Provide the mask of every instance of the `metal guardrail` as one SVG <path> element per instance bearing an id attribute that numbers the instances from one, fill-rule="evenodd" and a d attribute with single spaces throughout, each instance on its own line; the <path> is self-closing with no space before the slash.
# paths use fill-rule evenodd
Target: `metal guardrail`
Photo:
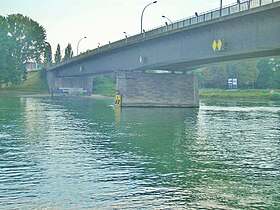
<path id="1" fill-rule="evenodd" d="M 185 19 L 179 20 L 171 24 L 158 27 L 147 31 L 142 33 L 127 37 L 125 39 L 119 40 L 92 50 L 87 53 L 82 54 L 74 58 L 79 58 L 88 55 L 88 53 L 93 54 L 91 53 L 96 53 L 113 48 L 118 48 L 116 47 L 124 46 L 128 43 L 136 42 L 144 38 L 152 37 L 152 36 L 161 34 L 165 32 L 175 30 L 186 27 L 195 25 L 196 24 L 212 20 L 221 17 L 227 16 L 236 13 L 248 10 L 259 7 L 276 2 L 280 0 L 251 0 L 225 6 L 221 10 L 220 8 L 209 11 L 202 13 L 197 16 L 192 16 Z"/>

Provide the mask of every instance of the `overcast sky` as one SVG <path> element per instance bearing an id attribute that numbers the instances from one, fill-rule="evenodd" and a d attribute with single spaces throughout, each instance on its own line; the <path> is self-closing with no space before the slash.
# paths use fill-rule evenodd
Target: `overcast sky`
<path id="1" fill-rule="evenodd" d="M 28 16 L 39 23 L 46 29 L 47 35 L 47 40 L 52 46 L 54 54 L 57 44 L 60 44 L 62 50 L 70 43 L 73 48 L 74 54 L 76 54 L 77 44 L 82 37 L 86 36 L 87 38 L 81 41 L 79 47 L 80 52 L 90 49 L 96 48 L 98 43 L 102 45 L 124 38 L 124 31 L 132 35 L 139 33 L 140 31 L 141 14 L 143 9 L 146 5 L 155 0 L 0 0 L 0 15 L 5 16 L 9 14 L 21 13 Z M 160 16 L 164 15 L 174 21 L 191 16 L 196 12 L 200 13 L 217 8 L 220 6 L 220 0 L 158 0 L 158 2 L 150 6 L 145 10 L 143 22 L 143 28 L 146 30 L 160 26 L 164 24 L 166 20 Z M 223 0 L 223 5 L 226 5 L 237 2 L 235 0 Z"/>

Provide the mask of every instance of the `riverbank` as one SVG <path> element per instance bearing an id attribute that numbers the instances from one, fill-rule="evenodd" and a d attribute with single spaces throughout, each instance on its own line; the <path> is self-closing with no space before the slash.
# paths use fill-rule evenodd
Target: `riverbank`
<path id="1" fill-rule="evenodd" d="M 280 101 L 280 90 L 259 89 L 251 90 L 233 90 L 211 89 L 199 89 L 199 96 L 202 101 L 216 100 L 225 101 Z M 51 96 L 48 90 L 48 86 L 46 76 L 46 72 L 42 70 L 43 71 L 32 72 L 28 72 L 27 79 L 21 83 L 22 84 L 7 87 L 1 86 L 0 94 L 10 95 L 8 94 L 25 96 L 26 95 L 41 96 Z M 105 75 L 94 78 L 94 91 L 90 98 L 100 99 L 106 98 L 110 98 L 114 97 L 116 87 L 114 79 L 112 76 Z"/>
<path id="2" fill-rule="evenodd" d="M 6 88 L 6 85 L 3 84 L 1 89 L 0 92 L 4 94 L 14 93 L 17 94 L 47 94 L 49 93 L 48 88 L 48 86 L 46 76 L 46 72 L 43 70 L 39 71 L 29 72 L 27 74 L 27 79 L 22 81 L 19 85 L 13 85 L 9 84 Z"/>
<path id="3" fill-rule="evenodd" d="M 227 100 L 256 101 L 280 101 L 280 90 L 259 89 L 251 90 L 231 90 L 211 89 L 200 89 L 199 92 L 200 99 L 205 100 Z"/>

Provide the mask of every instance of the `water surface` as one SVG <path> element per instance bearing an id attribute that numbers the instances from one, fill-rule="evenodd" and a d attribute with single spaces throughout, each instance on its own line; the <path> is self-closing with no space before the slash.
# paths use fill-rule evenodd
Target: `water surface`
<path id="1" fill-rule="evenodd" d="M 280 209 L 280 106 L 265 104 L 201 104 L 200 109 L 144 108 L 125 108 L 117 110 L 110 106 L 112 100 L 98 100 L 75 98 L 57 98 L 53 100 L 49 98 L 19 97 L 0 96 L 0 209 L 165 209 Z"/>

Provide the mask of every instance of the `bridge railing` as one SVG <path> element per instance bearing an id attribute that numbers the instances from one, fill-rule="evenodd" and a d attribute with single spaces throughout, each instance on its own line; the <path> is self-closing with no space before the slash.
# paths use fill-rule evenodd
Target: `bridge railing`
<path id="1" fill-rule="evenodd" d="M 192 16 L 185 19 L 180 20 L 168 25 L 163 26 L 146 31 L 144 36 L 147 37 L 168 31 L 170 31 L 185 27 L 215 19 L 221 17 L 229 15 L 243 11 L 262 6 L 268 4 L 273 3 L 280 0 L 248 0 L 250 1 L 246 1 L 229 5 L 221 9 L 220 8 L 198 14 L 198 16 Z M 129 37 L 129 41 L 133 37 Z"/>
<path id="2" fill-rule="evenodd" d="M 89 51 L 92 53 L 97 53 L 100 51 L 107 50 L 111 48 L 115 48 L 126 45 L 127 43 L 131 43 L 136 42 L 144 38 L 150 37 L 161 34 L 168 31 L 171 31 L 190 26 L 200 23 L 208 21 L 221 17 L 229 15 L 247 10 L 276 2 L 280 0 L 250 0 L 248 1 L 244 1 L 239 3 L 232 4 L 222 8 L 222 9 L 219 8 L 202 13 L 177 21 L 170 24 L 151 29 L 146 31 L 141 34 L 137 34 L 132 36 L 127 37 L 124 39 L 108 44 L 96 49 Z"/>

